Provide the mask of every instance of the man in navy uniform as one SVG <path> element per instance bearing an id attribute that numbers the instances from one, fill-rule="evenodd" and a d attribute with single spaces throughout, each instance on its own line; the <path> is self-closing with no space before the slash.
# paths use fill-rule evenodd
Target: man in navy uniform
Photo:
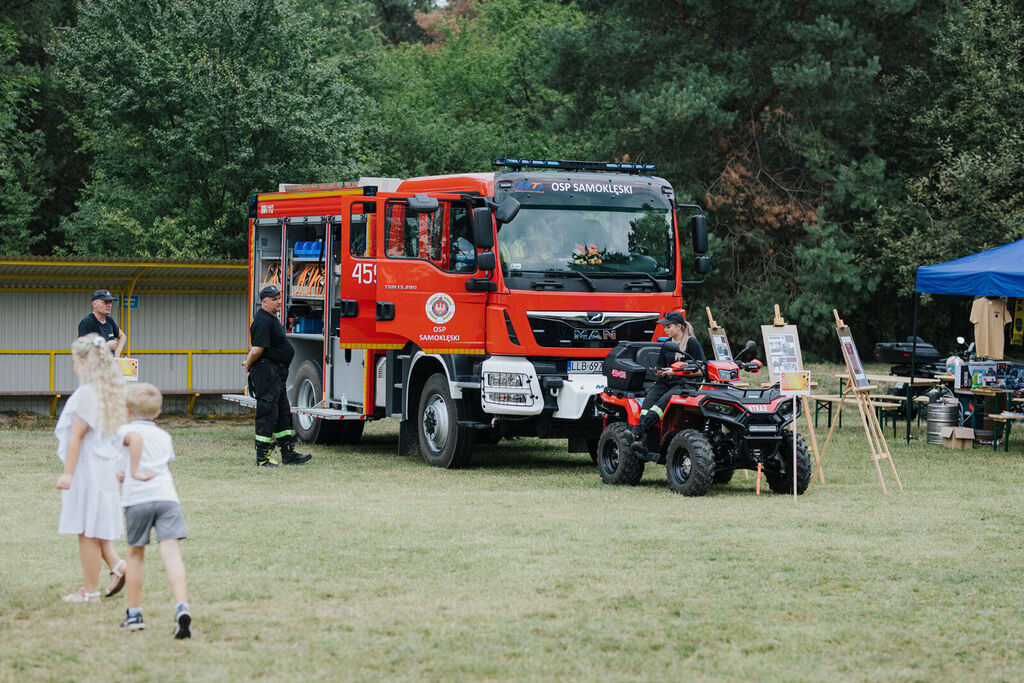
<path id="1" fill-rule="evenodd" d="M 270 285 L 259 291 L 260 307 L 254 316 L 250 329 L 251 346 L 246 359 L 242 364 L 249 374 L 249 387 L 257 402 L 255 418 L 255 443 L 257 467 L 275 467 L 279 464 L 270 457 L 275 441 L 280 447 L 283 464 L 301 464 L 311 459 L 310 455 L 296 453 L 294 449 L 296 440 L 286 388 L 286 381 L 290 364 L 294 355 L 294 350 L 278 317 L 282 303 L 282 294 L 276 286 Z"/>

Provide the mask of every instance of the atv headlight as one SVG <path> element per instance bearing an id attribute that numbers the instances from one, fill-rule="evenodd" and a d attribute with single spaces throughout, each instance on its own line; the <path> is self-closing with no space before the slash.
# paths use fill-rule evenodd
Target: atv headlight
<path id="1" fill-rule="evenodd" d="M 702 409 L 713 415 L 718 415 L 724 417 L 734 418 L 742 414 L 743 410 L 734 404 L 717 401 L 707 400 L 701 404 Z"/>

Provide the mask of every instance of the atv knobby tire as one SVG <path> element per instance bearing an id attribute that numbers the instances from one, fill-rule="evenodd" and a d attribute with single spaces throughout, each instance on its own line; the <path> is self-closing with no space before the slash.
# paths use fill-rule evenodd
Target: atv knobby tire
<path id="1" fill-rule="evenodd" d="M 645 462 L 636 456 L 632 451 L 633 437 L 628 425 L 622 422 L 617 422 L 609 425 L 603 432 L 597 444 L 597 463 L 600 475 L 604 482 L 610 484 L 636 486 L 642 478 Z"/>
<path id="2" fill-rule="evenodd" d="M 697 430 L 687 429 L 677 434 L 669 444 L 666 459 L 666 469 L 669 486 L 675 492 L 685 496 L 703 496 L 709 492 L 715 473 L 715 464 L 712 447 L 706 436 Z"/>
<path id="3" fill-rule="evenodd" d="M 782 463 L 782 468 L 768 466 L 765 470 L 765 476 L 770 489 L 773 493 L 782 494 L 793 494 L 793 475 L 792 471 L 793 453 L 793 430 L 785 430 L 779 449 L 779 457 Z M 803 494 L 809 485 L 812 473 L 811 460 L 802 436 L 797 433 L 797 495 Z"/>

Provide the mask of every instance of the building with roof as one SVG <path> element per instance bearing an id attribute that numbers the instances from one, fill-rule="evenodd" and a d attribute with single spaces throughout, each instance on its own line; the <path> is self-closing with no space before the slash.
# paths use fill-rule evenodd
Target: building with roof
<path id="1" fill-rule="evenodd" d="M 107 289 L 117 297 L 111 315 L 128 336 L 124 354 L 138 360 L 140 380 L 153 383 L 165 393 L 165 412 L 186 412 L 199 414 L 230 413 L 245 409 L 221 399 L 220 393 L 239 393 L 247 380 L 240 364 L 248 350 L 247 286 L 249 273 L 246 261 L 56 257 L 0 257 L 0 295 L 8 312 L 8 321 L 0 330 L 0 411 L 23 410 L 54 415 L 77 384 L 69 353 L 80 320 L 91 311 L 90 294 L 97 289 Z"/>

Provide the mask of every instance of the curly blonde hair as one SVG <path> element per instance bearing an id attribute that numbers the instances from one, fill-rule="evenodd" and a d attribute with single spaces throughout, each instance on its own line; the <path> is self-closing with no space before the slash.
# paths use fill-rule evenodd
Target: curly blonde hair
<path id="1" fill-rule="evenodd" d="M 71 349 L 75 371 L 82 383 L 91 385 L 98 398 L 103 433 L 113 434 L 126 420 L 125 386 L 126 382 L 109 349 L 99 335 L 92 333 L 79 338 L 72 344 Z"/>

